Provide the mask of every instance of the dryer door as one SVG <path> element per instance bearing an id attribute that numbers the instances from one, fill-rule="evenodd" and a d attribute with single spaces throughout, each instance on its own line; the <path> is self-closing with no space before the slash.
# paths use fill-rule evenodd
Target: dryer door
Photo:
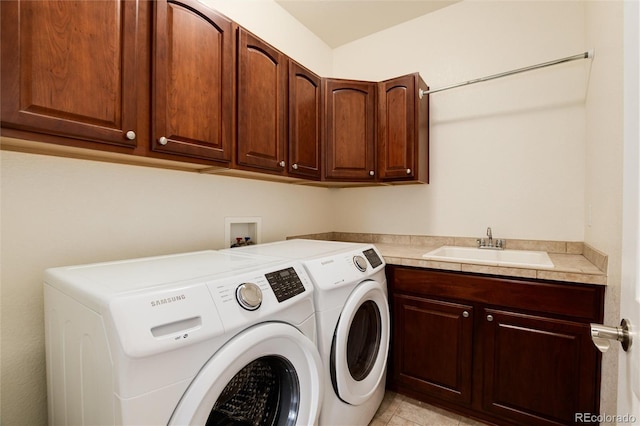
<path id="1" fill-rule="evenodd" d="M 317 350 L 311 341 L 293 326 L 274 322 L 260 324 L 245 330 L 227 343 L 207 362 L 186 391 L 173 414 L 168 425 L 224 425 L 233 424 L 278 425 L 311 425 L 317 421 L 321 399 L 321 361 Z"/>
<path id="2" fill-rule="evenodd" d="M 386 373 L 386 365 L 389 346 L 390 324 L 388 303 L 385 291 L 381 284 L 375 281 L 364 281 L 356 287 L 347 300 L 341 313 L 334 335 L 331 353 L 331 375 L 334 389 L 339 398 L 345 402 L 354 405 L 359 405 L 368 400 L 377 388 Z"/>

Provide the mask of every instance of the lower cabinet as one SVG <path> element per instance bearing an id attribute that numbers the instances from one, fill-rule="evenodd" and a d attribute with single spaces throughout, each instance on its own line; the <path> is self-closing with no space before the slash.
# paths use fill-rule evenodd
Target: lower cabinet
<path id="1" fill-rule="evenodd" d="M 471 366 L 473 334 L 473 309 L 471 305 L 447 302 L 429 298 L 399 294 L 394 296 L 394 353 L 396 360 L 401 360 L 394 382 L 448 401 L 469 403 L 471 399 L 471 387 L 472 371 Z M 417 326 L 406 326 L 414 323 Z"/>
<path id="2" fill-rule="evenodd" d="M 602 322 L 604 299 L 604 286 L 531 280 L 520 280 L 388 265 L 387 270 L 393 329 L 388 378 L 388 388 L 404 394 L 473 417 L 501 425 L 560 425 L 583 424 L 576 421 L 576 413 L 599 413 L 601 355 L 591 342 L 589 322 Z"/>

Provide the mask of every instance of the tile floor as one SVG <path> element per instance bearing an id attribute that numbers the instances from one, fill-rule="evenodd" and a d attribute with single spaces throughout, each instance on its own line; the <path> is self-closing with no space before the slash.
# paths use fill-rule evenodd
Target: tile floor
<path id="1" fill-rule="evenodd" d="M 369 426 L 480 426 L 485 424 L 439 408 L 390 391 L 387 391 L 381 405 Z"/>

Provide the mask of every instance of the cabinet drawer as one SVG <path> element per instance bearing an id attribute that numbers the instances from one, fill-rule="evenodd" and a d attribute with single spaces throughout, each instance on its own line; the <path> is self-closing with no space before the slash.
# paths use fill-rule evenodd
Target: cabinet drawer
<path id="1" fill-rule="evenodd" d="M 526 311 L 556 315 L 594 322 L 601 322 L 603 317 L 604 286 L 546 281 L 516 279 L 451 272 L 446 272 L 404 267 L 389 267 L 390 281 L 395 291 L 419 295 L 436 297 L 501 306 Z"/>

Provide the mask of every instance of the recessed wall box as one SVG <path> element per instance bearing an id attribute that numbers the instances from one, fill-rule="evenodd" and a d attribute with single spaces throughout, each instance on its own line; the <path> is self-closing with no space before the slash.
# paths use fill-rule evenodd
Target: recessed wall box
<path id="1" fill-rule="evenodd" d="M 244 244 L 247 240 L 255 244 L 259 244 L 261 241 L 261 217 L 225 217 L 225 238 L 223 247 L 228 248 L 237 243 L 239 237 Z"/>

